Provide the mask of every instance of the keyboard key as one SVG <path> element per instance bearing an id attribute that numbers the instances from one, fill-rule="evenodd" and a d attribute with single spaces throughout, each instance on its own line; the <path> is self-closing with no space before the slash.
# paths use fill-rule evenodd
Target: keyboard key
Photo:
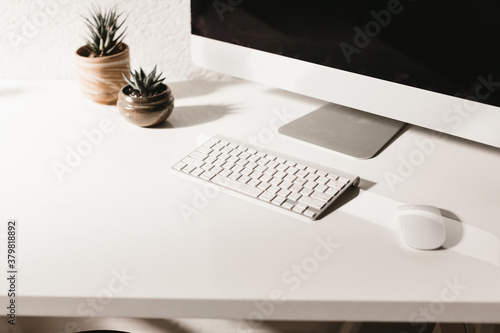
<path id="1" fill-rule="evenodd" d="M 318 176 L 324 177 L 328 174 L 326 172 L 319 170 L 317 170 L 316 173 Z"/>
<path id="2" fill-rule="evenodd" d="M 305 178 L 311 181 L 315 181 L 319 176 L 315 174 L 311 173 L 309 174 L 305 177 Z"/>
<path id="3" fill-rule="evenodd" d="M 281 179 L 277 178 L 272 178 L 269 182 L 270 184 L 275 185 L 279 185 L 282 181 Z"/>
<path id="4" fill-rule="evenodd" d="M 329 188 L 329 187 L 323 184 L 319 184 L 315 187 L 315 191 L 324 192 Z"/>
<path id="5" fill-rule="evenodd" d="M 288 196 L 289 199 L 296 201 L 298 201 L 298 199 L 302 196 L 299 193 L 295 192 L 291 192 Z"/>
<path id="6" fill-rule="evenodd" d="M 337 180 L 331 180 L 325 185 L 328 185 L 330 187 L 334 187 L 340 189 L 342 189 L 345 185 L 345 184 Z"/>
<path id="7" fill-rule="evenodd" d="M 307 209 L 302 213 L 306 216 L 310 218 L 312 218 L 316 216 L 316 212 L 312 211 L 314 210 Z"/>
<path id="8" fill-rule="evenodd" d="M 212 163 L 217 160 L 217 158 L 213 156 L 208 155 L 210 156 L 208 156 L 203 160 L 208 163 Z"/>
<path id="9" fill-rule="evenodd" d="M 209 180 L 213 178 L 216 174 L 210 171 L 207 171 L 203 172 L 200 176 L 200 178 L 207 180 Z"/>
<path id="10" fill-rule="evenodd" d="M 324 192 L 327 194 L 333 197 L 334 196 L 340 191 L 339 189 L 330 187 Z"/>
<path id="11" fill-rule="evenodd" d="M 217 142 L 213 141 L 210 140 L 206 142 L 202 145 L 205 147 L 212 148 L 216 143 Z"/>
<path id="12" fill-rule="evenodd" d="M 187 156 L 189 157 L 185 157 L 182 161 L 187 164 L 192 165 L 196 167 L 201 167 L 205 162 L 201 160 L 191 157 Z"/>
<path id="13" fill-rule="evenodd" d="M 282 188 L 276 185 L 272 185 L 266 190 L 273 193 L 278 193 L 281 189 Z"/>
<path id="14" fill-rule="evenodd" d="M 332 197 L 329 195 L 322 192 L 315 191 L 309 196 L 312 198 L 317 199 L 324 202 L 328 202 Z"/>
<path id="15" fill-rule="evenodd" d="M 231 169 L 231 171 L 235 172 L 239 172 L 243 170 L 244 168 L 243 166 L 239 165 L 234 165 Z"/>
<path id="16" fill-rule="evenodd" d="M 333 180 L 337 180 L 338 178 L 338 176 L 337 175 L 328 173 L 326 177 Z"/>
<path id="17" fill-rule="evenodd" d="M 286 201 L 286 198 L 282 196 L 278 195 L 272 200 L 272 203 L 279 206 L 283 204 L 282 203 Z"/>
<path id="18" fill-rule="evenodd" d="M 330 179 L 324 176 L 319 176 L 321 177 L 317 177 L 319 178 L 315 180 L 318 184 L 326 184 L 329 180 Z"/>
<path id="19" fill-rule="evenodd" d="M 259 165 L 254 162 L 249 162 L 246 166 L 247 168 L 254 169 Z"/>
<path id="20" fill-rule="evenodd" d="M 314 189 L 315 186 L 316 188 L 317 183 L 316 183 L 313 181 L 307 181 L 304 185 L 304 187 L 312 189 Z"/>
<path id="21" fill-rule="evenodd" d="M 200 168 L 195 168 L 195 169 L 191 171 L 191 174 L 195 176 L 199 176 L 204 172 L 206 171 Z"/>
<path id="22" fill-rule="evenodd" d="M 275 161 L 271 161 L 269 162 L 268 162 L 266 166 L 270 168 L 274 168 L 280 164 Z"/>
<path id="23" fill-rule="evenodd" d="M 340 177 L 336 180 L 345 184 L 347 184 L 349 181 L 349 179 L 341 177 Z"/>
<path id="24" fill-rule="evenodd" d="M 253 179 L 247 176 L 243 175 L 237 180 L 244 183 L 246 183 L 250 180 Z"/>
<path id="25" fill-rule="evenodd" d="M 264 158 L 261 158 L 255 162 L 261 166 L 263 166 L 267 165 L 268 161 L 269 162 L 268 160 Z"/>
<path id="26" fill-rule="evenodd" d="M 301 203 L 298 204 L 293 207 L 293 210 L 299 213 L 302 213 L 308 206 Z"/>
<path id="27" fill-rule="evenodd" d="M 255 155 L 261 158 L 265 157 L 266 155 L 266 153 L 262 152 L 257 152 Z"/>
<path id="28" fill-rule="evenodd" d="M 307 181 L 305 178 L 298 178 L 296 179 L 295 179 L 293 183 L 301 186 L 305 186 L 303 185 L 308 182 Z"/>
<path id="29" fill-rule="evenodd" d="M 214 176 L 211 181 L 219 185 L 233 190 L 240 193 L 253 197 L 258 197 L 262 193 L 261 189 L 236 181 L 235 180 L 218 175 Z"/>
<path id="30" fill-rule="evenodd" d="M 247 160 L 241 159 L 237 161 L 236 164 L 239 165 L 244 166 L 249 163 Z"/>
<path id="31" fill-rule="evenodd" d="M 206 171 L 210 171 L 214 166 L 214 165 L 209 163 L 205 163 L 201 168 Z"/>
<path id="32" fill-rule="evenodd" d="M 264 191 L 258 198 L 264 201 L 269 202 L 277 195 L 275 193 L 267 192 L 269 191 Z"/>
<path id="33" fill-rule="evenodd" d="M 301 196 L 298 201 L 304 204 L 320 210 L 326 205 L 326 202 L 313 198 L 306 196 Z"/>
<path id="34" fill-rule="evenodd" d="M 256 179 L 260 179 L 260 176 L 261 178 L 263 174 L 259 172 L 255 171 L 253 171 L 250 175 L 250 177 Z"/>
<path id="35" fill-rule="evenodd" d="M 286 197 L 292 192 L 286 189 L 281 188 L 277 193 L 279 195 Z"/>
<path id="36" fill-rule="evenodd" d="M 269 182 L 273 177 L 271 175 L 265 174 L 263 175 L 258 179 L 265 182 Z"/>
<path id="37" fill-rule="evenodd" d="M 272 176 L 277 172 L 276 170 L 271 168 L 267 168 L 264 172 L 266 174 L 270 176 Z"/>
<path id="38" fill-rule="evenodd" d="M 192 165 L 187 165 L 181 170 L 184 172 L 189 173 L 196 169 L 196 167 Z"/>
<path id="39" fill-rule="evenodd" d="M 205 146 L 201 146 L 196 150 L 199 152 L 207 155 L 211 153 L 212 151 L 213 153 L 213 149 L 209 148 Z"/>
<path id="40" fill-rule="evenodd" d="M 218 157 L 222 154 L 220 151 L 213 150 L 210 154 L 209 152 L 209 156 L 212 156 L 217 158 Z"/>
<path id="41" fill-rule="evenodd" d="M 308 196 L 312 193 L 313 193 L 313 190 L 309 188 L 304 188 L 299 192 L 301 195 Z"/>
<path id="42" fill-rule="evenodd" d="M 275 169 L 279 171 L 285 171 L 288 167 L 288 166 L 284 164 L 279 164 L 281 165 L 278 165 Z"/>
<path id="43" fill-rule="evenodd" d="M 175 169 L 180 171 L 180 169 L 181 171 L 183 167 L 184 168 L 187 164 L 181 161 L 181 162 L 176 163 L 173 167 Z"/>
<path id="44" fill-rule="evenodd" d="M 271 186 L 269 183 L 265 182 L 260 182 L 258 186 L 257 186 L 259 189 L 266 190 Z"/>
<path id="45" fill-rule="evenodd" d="M 248 161 L 253 162 L 255 162 L 259 160 L 260 159 L 259 157 L 255 155 L 252 155 L 246 159 L 248 159 Z"/>
<path id="46" fill-rule="evenodd" d="M 305 178 L 309 173 L 307 171 L 303 170 L 299 170 L 295 175 L 298 177 L 303 178 Z"/>
<path id="47" fill-rule="evenodd" d="M 267 168 L 266 167 L 262 165 L 258 165 L 255 169 L 255 171 L 263 173 Z"/>
<path id="48" fill-rule="evenodd" d="M 226 146 L 224 147 L 220 150 L 220 151 L 224 153 L 229 154 L 232 150 L 232 148 Z"/>
<path id="49" fill-rule="evenodd" d="M 288 200 L 286 201 L 282 204 L 282 206 L 283 208 L 291 210 L 293 208 L 294 204 L 294 203 L 291 202 L 293 201 Z"/>
<path id="50" fill-rule="evenodd" d="M 247 183 L 247 184 L 251 186 L 256 187 L 261 183 L 261 181 L 256 179 L 251 178 Z"/>
<path id="51" fill-rule="evenodd" d="M 243 175 L 249 176 L 249 175 L 254 171 L 248 168 L 242 168 L 244 169 L 239 172 Z"/>
<path id="52" fill-rule="evenodd" d="M 241 174 L 237 172 L 234 172 L 230 174 L 229 177 L 230 179 L 237 180 L 241 177 Z"/>
<path id="53" fill-rule="evenodd" d="M 303 187 L 295 183 L 289 188 L 289 189 L 294 192 L 300 192 L 303 188 Z"/>
<path id="54" fill-rule="evenodd" d="M 274 175 L 275 179 L 276 178 L 282 179 L 288 174 L 282 171 L 277 171 Z"/>

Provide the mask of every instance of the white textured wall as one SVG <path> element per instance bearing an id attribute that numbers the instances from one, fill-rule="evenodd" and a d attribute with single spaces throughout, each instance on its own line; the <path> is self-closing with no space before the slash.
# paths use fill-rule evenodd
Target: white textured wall
<path id="1" fill-rule="evenodd" d="M 169 82 L 196 79 L 208 79 L 217 80 L 225 77 L 220 74 L 200 69 L 191 64 L 189 44 L 190 26 L 190 0 L 128 0 L 124 1 L 108 0 L 91 1 L 63 0 L 0 0 L 0 78 L 29 79 L 71 79 L 76 77 L 74 63 L 74 54 L 78 47 L 84 45 L 85 26 L 80 15 L 87 13 L 92 4 L 99 4 L 103 9 L 115 5 L 128 16 L 126 23 L 128 32 L 125 41 L 130 47 L 132 69 L 142 66 L 146 70 L 151 70 L 156 63 Z"/>

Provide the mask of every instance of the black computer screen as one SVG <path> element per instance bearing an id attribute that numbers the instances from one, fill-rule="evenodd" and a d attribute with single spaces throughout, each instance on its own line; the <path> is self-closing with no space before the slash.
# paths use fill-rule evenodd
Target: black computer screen
<path id="1" fill-rule="evenodd" d="M 368 1 L 357 0 L 345 1 L 247 0 L 192 0 L 192 33 L 198 35 L 255 49 L 423 89 L 458 97 L 474 99 L 487 104 L 500 106 L 500 2 L 491 0 L 465 1 L 384 0 Z"/>

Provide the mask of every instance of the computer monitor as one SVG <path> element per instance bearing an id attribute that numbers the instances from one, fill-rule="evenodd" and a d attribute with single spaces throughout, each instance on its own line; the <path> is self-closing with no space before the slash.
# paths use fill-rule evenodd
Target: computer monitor
<path id="1" fill-rule="evenodd" d="M 367 140 L 357 143 L 361 148 L 375 141 L 382 147 L 397 132 L 403 123 L 408 123 L 500 148 L 500 13 L 500 4 L 492 0 L 476 1 L 465 0 L 441 1 L 383 0 L 377 1 L 217 0 L 191 0 L 192 24 L 192 58 L 196 65 L 334 103 L 284 127 L 281 131 L 308 141 L 310 134 L 327 133 L 319 142 L 330 144 L 334 141 L 340 143 L 340 152 L 350 154 L 342 150 L 355 138 L 338 137 L 339 133 L 359 137 L 358 130 Z M 361 159 L 374 156 L 381 147 L 373 147 L 371 151 L 351 154 Z"/>

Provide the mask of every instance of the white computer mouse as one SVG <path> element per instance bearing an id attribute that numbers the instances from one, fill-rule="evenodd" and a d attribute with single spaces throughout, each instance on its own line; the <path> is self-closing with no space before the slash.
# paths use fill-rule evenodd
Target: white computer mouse
<path id="1" fill-rule="evenodd" d="M 414 248 L 422 250 L 430 250 L 440 248 L 444 243 L 446 235 L 443 218 L 439 209 L 436 207 L 428 205 L 405 205 L 399 207 L 399 216 L 401 231 L 404 239 L 408 245 Z"/>

